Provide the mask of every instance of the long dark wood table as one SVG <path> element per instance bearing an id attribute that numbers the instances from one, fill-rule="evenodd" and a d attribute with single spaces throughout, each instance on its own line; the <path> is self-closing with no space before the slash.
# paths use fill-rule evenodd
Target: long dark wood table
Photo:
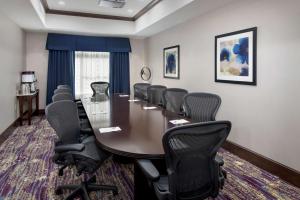
<path id="1" fill-rule="evenodd" d="M 113 154 L 125 157 L 136 159 L 144 158 L 156 160 L 164 157 L 164 152 L 162 144 L 162 138 L 166 130 L 175 126 L 177 126 L 169 122 L 171 120 L 184 118 L 177 114 L 158 107 L 153 110 L 144 110 L 143 106 L 154 106 L 144 101 L 133 102 L 129 102 L 130 97 L 121 97 L 118 93 L 109 97 L 104 95 L 93 98 L 86 96 L 80 97 L 95 135 L 100 146 Z M 134 167 L 135 195 L 135 199 L 153 199 L 152 195 L 146 195 L 145 190 L 145 186 L 142 185 L 147 181 L 141 178 L 142 174 L 139 170 L 137 166 Z M 116 126 L 120 127 L 122 131 L 106 133 L 100 133 L 99 128 L 116 127 Z"/>

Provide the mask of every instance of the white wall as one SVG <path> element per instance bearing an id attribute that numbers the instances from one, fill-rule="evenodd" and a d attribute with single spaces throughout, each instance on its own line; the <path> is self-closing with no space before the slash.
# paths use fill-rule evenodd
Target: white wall
<path id="1" fill-rule="evenodd" d="M 39 99 L 40 97 L 39 105 L 39 109 L 44 109 L 46 104 L 47 81 L 48 63 L 48 52 L 49 51 L 45 50 L 47 35 L 46 33 L 26 32 L 26 70 L 34 71 L 38 81 L 37 85 L 40 91 L 39 92 Z"/>
<path id="2" fill-rule="evenodd" d="M 20 72 L 24 70 L 25 45 L 25 37 L 23 31 L 15 24 L 11 21 L 5 16 L 0 13 L 0 36 L 0 70 L 1 68 L 0 78 L 0 134 L 17 119 L 18 115 L 18 107 L 16 97 L 17 86 L 19 85 L 20 81 Z"/>
<path id="3" fill-rule="evenodd" d="M 35 71 L 37 78 L 38 82 L 38 86 L 40 90 L 40 109 L 44 109 L 46 105 L 47 78 L 48 64 L 48 52 L 45 48 L 47 37 L 47 33 L 31 32 L 26 32 L 26 69 Z M 145 49 L 144 44 L 144 40 L 140 39 L 130 39 L 131 44 L 132 48 L 132 53 L 130 53 L 130 73 L 131 87 L 136 82 L 141 82 L 141 79 L 139 77 L 139 72 L 144 63 L 145 52 L 144 51 Z"/>
<path id="4" fill-rule="evenodd" d="M 232 121 L 233 125 L 229 140 L 290 167 L 300 171 L 300 141 L 299 137 L 300 131 L 299 121 L 300 117 L 300 87 L 300 65 L 300 28 L 299 24 L 300 14 L 300 0 L 260 0 L 258 1 L 242 1 L 198 17 L 147 39 L 146 44 L 148 65 L 152 68 L 153 76 L 152 84 L 163 84 L 169 87 L 180 87 L 188 89 L 189 91 L 210 92 L 220 95 L 222 99 L 222 104 L 216 119 L 224 119 Z M 214 83 L 214 36 L 251 27 L 258 26 L 257 75 L 258 79 L 257 86 L 249 86 L 219 83 Z M 180 45 L 181 55 L 180 80 L 164 79 L 162 74 L 163 48 L 173 45 Z"/>
<path id="5" fill-rule="evenodd" d="M 145 49 L 145 40 L 143 39 L 130 39 L 130 41 L 132 49 L 132 53 L 130 53 L 130 80 L 131 92 L 133 95 L 133 86 L 134 84 L 139 82 L 143 82 L 143 81 L 140 76 L 140 72 L 143 66 L 144 68 L 145 64 L 145 58 L 146 54 Z"/>

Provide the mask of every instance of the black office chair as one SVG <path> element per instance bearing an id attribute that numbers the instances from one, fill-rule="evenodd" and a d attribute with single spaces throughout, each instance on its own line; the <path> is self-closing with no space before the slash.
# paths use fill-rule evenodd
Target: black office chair
<path id="1" fill-rule="evenodd" d="M 78 106 L 78 104 L 76 104 L 78 109 L 78 115 L 80 119 L 80 121 L 81 129 L 85 131 L 86 134 L 83 136 L 88 135 L 92 135 L 92 128 L 87 118 L 88 118 L 86 113 L 83 107 L 84 106 Z M 58 93 L 52 96 L 52 101 L 55 102 L 65 100 L 74 101 L 74 96 L 69 93 Z"/>
<path id="2" fill-rule="evenodd" d="M 52 97 L 52 101 L 55 102 L 63 100 L 68 100 L 76 102 L 75 101 L 75 100 L 72 94 L 70 93 L 63 93 L 59 92 L 55 94 Z M 76 101 L 77 108 L 78 106 L 79 116 L 82 118 L 87 118 L 87 114 L 85 113 L 85 109 L 84 111 L 83 105 L 79 104 Z"/>
<path id="3" fill-rule="evenodd" d="M 66 85 L 60 85 L 57 87 L 58 88 L 54 90 L 54 95 L 62 93 L 68 93 L 72 95 L 73 96 L 72 90 L 70 86 Z M 75 99 L 75 97 L 73 97 L 74 101 L 76 102 L 79 107 L 82 107 L 82 103 L 80 99 Z"/>
<path id="4" fill-rule="evenodd" d="M 95 142 L 95 138 L 92 136 L 82 140 L 80 136 L 80 129 L 76 103 L 67 100 L 65 101 L 60 101 L 52 103 L 46 107 L 46 115 L 47 119 L 59 138 L 59 140 L 55 146 L 55 154 L 53 158 L 54 162 L 64 166 L 59 171 L 59 175 L 63 175 L 63 170 L 68 166 L 76 166 L 78 176 L 84 173 L 94 173 L 104 161 L 108 158 L 108 154 L 98 148 Z M 90 200 L 88 192 L 101 190 L 112 191 L 115 196 L 118 192 L 117 187 L 113 186 L 95 184 L 96 180 L 95 175 L 90 179 L 83 182 L 79 185 L 61 185 L 56 188 L 56 194 L 61 194 L 64 189 L 75 190 L 65 199 L 70 200 L 79 196 L 84 199 Z"/>
<path id="5" fill-rule="evenodd" d="M 72 94 L 72 90 L 69 88 L 59 88 L 61 89 L 58 88 L 54 90 L 54 95 L 60 93 L 68 93 Z"/>
<path id="6" fill-rule="evenodd" d="M 160 85 L 152 85 L 147 88 L 147 101 L 152 104 L 157 105 L 162 105 L 162 96 L 165 89 L 167 89 L 167 87 Z"/>
<path id="7" fill-rule="evenodd" d="M 147 88 L 152 85 L 148 83 L 137 83 L 133 85 L 134 89 L 134 97 L 137 98 L 141 99 L 142 100 L 147 100 Z"/>
<path id="8" fill-rule="evenodd" d="M 58 85 L 57 88 L 58 90 L 55 92 L 58 93 L 60 92 L 65 93 L 66 92 L 72 94 L 72 90 L 70 86 L 68 85 Z M 82 104 L 80 99 L 75 99 L 75 102 L 79 105 L 81 105 Z M 61 89 L 67 89 L 62 91 L 61 90 Z"/>
<path id="9" fill-rule="evenodd" d="M 71 87 L 68 85 L 59 85 L 58 84 L 57 89 L 65 89 L 66 88 L 71 90 Z"/>
<path id="10" fill-rule="evenodd" d="M 98 94 L 104 94 L 108 95 L 109 85 L 109 83 L 107 82 L 92 82 L 91 85 L 90 85 L 93 91 L 93 96 L 94 96 Z"/>
<path id="11" fill-rule="evenodd" d="M 52 101 L 55 102 L 63 100 L 67 100 L 74 101 L 74 98 L 72 94 L 68 93 L 58 93 L 52 96 Z"/>
<path id="12" fill-rule="evenodd" d="M 162 98 L 163 106 L 168 110 L 177 113 L 182 113 L 183 98 L 188 92 L 187 90 L 178 88 L 167 88 L 163 93 Z"/>
<path id="13" fill-rule="evenodd" d="M 176 127 L 171 129 L 166 132 L 163 138 L 163 147 L 164 147 L 167 171 L 168 175 L 164 176 L 160 174 L 150 160 L 138 160 L 137 162 L 146 177 L 151 181 L 157 196 L 159 200 L 200 200 L 210 197 L 214 198 L 218 196 L 219 191 L 224 185 L 225 178 L 221 167 L 224 163 L 220 157 L 216 156 L 217 152 L 226 139 L 231 129 L 231 123 L 228 121 L 218 121 L 216 122 L 197 123 Z"/>
<path id="14" fill-rule="evenodd" d="M 195 121 L 203 122 L 208 121 L 215 121 L 215 117 L 219 108 L 221 103 L 221 99 L 218 95 L 214 94 L 206 93 L 189 93 L 184 97 L 184 101 L 183 105 L 185 112 L 187 116 Z"/>

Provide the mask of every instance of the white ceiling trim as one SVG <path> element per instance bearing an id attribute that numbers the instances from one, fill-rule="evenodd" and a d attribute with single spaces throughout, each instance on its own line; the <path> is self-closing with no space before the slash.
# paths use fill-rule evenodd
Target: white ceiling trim
<path id="1" fill-rule="evenodd" d="M 60 5 L 57 3 L 61 0 L 46 0 L 49 7 L 49 9 L 55 10 L 68 11 L 74 12 L 89 13 L 105 15 L 119 16 L 126 17 L 133 17 L 140 11 L 149 4 L 152 0 L 128 0 L 123 8 L 117 8 L 119 9 L 98 6 L 98 0 L 64 0 L 65 4 L 64 6 Z M 129 13 L 128 10 L 132 10 Z"/>

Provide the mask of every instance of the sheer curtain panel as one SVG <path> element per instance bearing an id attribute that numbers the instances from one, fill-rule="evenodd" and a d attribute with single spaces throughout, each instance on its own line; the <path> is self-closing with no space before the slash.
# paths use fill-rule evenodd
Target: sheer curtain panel
<path id="1" fill-rule="evenodd" d="M 111 55 L 107 52 L 87 52 L 77 51 L 75 54 L 75 95 L 88 94 L 92 94 L 92 90 L 90 86 L 92 82 L 100 81 L 109 82 L 109 55 Z"/>

